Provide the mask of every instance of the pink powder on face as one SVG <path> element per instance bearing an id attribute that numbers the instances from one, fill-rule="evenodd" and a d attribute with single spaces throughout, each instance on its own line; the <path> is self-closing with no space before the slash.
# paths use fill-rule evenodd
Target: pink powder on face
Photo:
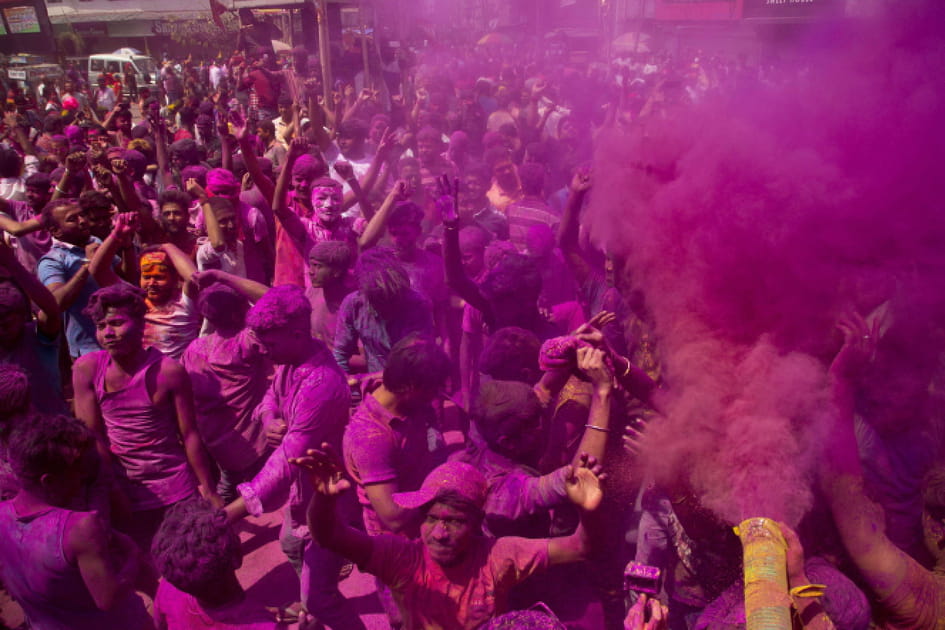
<path id="1" fill-rule="evenodd" d="M 930 24 L 941 24 L 942 7 L 921 2 L 917 22 L 895 16 L 883 22 L 857 24 L 845 48 L 815 51 L 829 36 L 813 32 L 807 44 L 816 55 L 807 76 L 788 85 L 747 90 L 733 98 L 711 97 L 701 104 L 638 124 L 627 132 L 601 134 L 588 219 L 593 238 L 609 252 L 625 256 L 633 285 L 642 291 L 655 322 L 665 364 L 664 421 L 657 424 L 651 458 L 665 475 L 684 474 L 710 507 L 731 523 L 752 516 L 771 516 L 795 524 L 810 505 L 812 469 L 818 458 L 829 410 L 825 393 L 825 366 L 839 345 L 833 326 L 838 316 L 856 303 L 863 314 L 893 297 L 923 304 L 926 324 L 941 318 L 945 228 L 940 209 L 945 192 L 941 152 L 945 144 L 945 96 L 940 89 L 945 71 L 935 60 L 944 40 Z M 865 305 L 862 286 L 882 288 Z"/>

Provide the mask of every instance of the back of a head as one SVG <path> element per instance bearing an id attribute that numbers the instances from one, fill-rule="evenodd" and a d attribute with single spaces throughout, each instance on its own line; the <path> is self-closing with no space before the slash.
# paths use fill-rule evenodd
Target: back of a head
<path id="1" fill-rule="evenodd" d="M 493 448 L 497 447 L 500 437 L 511 434 L 518 434 L 520 424 L 525 420 L 536 417 L 542 413 L 542 406 L 532 386 L 524 382 L 495 380 L 483 383 L 470 409 L 470 416 L 488 445 Z"/>
<path id="2" fill-rule="evenodd" d="M 309 262 L 316 261 L 338 271 L 348 271 L 354 263 L 356 257 L 356 253 L 353 247 L 345 241 L 329 240 L 319 242 L 312 247 L 309 253 Z"/>
<path id="3" fill-rule="evenodd" d="M 5 147 L 0 144 L 0 178 L 15 178 L 20 176 L 22 169 L 23 163 L 22 159 L 14 149 Z"/>
<path id="4" fill-rule="evenodd" d="M 434 339 L 418 334 L 412 334 L 396 343 L 391 350 L 383 374 L 383 383 L 386 389 L 396 394 L 413 389 L 420 390 L 436 390 L 444 385 L 451 371 L 450 360 Z"/>
<path id="5" fill-rule="evenodd" d="M 201 290 L 198 299 L 198 312 L 216 329 L 222 331 L 236 331 L 242 329 L 245 325 L 249 304 L 245 297 L 234 289 L 223 283 L 215 283 Z"/>
<path id="6" fill-rule="evenodd" d="M 355 273 L 359 290 L 372 305 L 379 306 L 390 305 L 400 302 L 410 289 L 410 281 L 407 272 L 392 253 L 380 248 L 373 248 L 361 254 L 355 267 Z"/>
<path id="7" fill-rule="evenodd" d="M 532 162 L 523 164 L 519 167 L 518 171 L 523 193 L 527 195 L 538 196 L 542 195 L 545 179 L 545 168 L 540 164 Z"/>
<path id="8" fill-rule="evenodd" d="M 235 531 L 228 523 L 224 511 L 213 508 L 205 499 L 193 498 L 179 502 L 170 508 L 152 542 L 151 552 L 156 566 L 165 580 L 183 592 L 202 598 L 212 594 L 226 577 L 242 565 L 242 555 L 239 539 Z"/>
<path id="9" fill-rule="evenodd" d="M 86 449 L 91 448 L 95 439 L 85 424 L 74 418 L 66 416 L 41 416 L 37 415 L 26 421 L 16 423 L 8 441 L 10 463 L 16 475 L 23 481 L 38 482 L 42 476 L 48 473 L 62 473 L 76 463 Z"/>
<path id="10" fill-rule="evenodd" d="M 388 222 L 388 227 L 394 226 L 413 225 L 420 226 L 422 222 L 424 213 L 420 206 L 410 200 L 398 202 L 392 210 Z"/>
<path id="11" fill-rule="evenodd" d="M 271 288 L 256 302 L 247 315 L 247 325 L 258 333 L 277 329 L 306 328 L 310 327 L 311 305 L 306 297 L 303 289 L 294 285 L 285 284 Z"/>
<path id="12" fill-rule="evenodd" d="M 517 297 L 523 300 L 535 300 L 541 292 L 542 280 L 537 267 L 532 259 L 520 254 L 509 254 L 500 259 L 487 275 L 481 287 L 484 297 L 490 300 L 506 299 L 512 297 Z"/>
<path id="13" fill-rule="evenodd" d="M 525 329 L 509 326 L 498 330 L 490 337 L 481 354 L 479 364 L 481 372 L 497 380 L 522 382 L 532 384 L 536 376 L 540 375 L 539 358 L 541 342 L 535 334 Z"/>
<path id="14" fill-rule="evenodd" d="M 28 412 L 30 405 L 30 393 L 29 374 L 19 365 L 11 363 L 0 363 L 0 435 L 4 435 L 9 428 L 7 422 L 12 419 Z"/>

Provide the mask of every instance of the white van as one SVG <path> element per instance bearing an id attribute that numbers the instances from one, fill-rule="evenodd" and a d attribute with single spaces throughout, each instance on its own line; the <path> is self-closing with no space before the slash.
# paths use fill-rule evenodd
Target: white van
<path id="1" fill-rule="evenodd" d="M 91 85 L 96 85 L 99 77 L 105 73 L 111 73 L 124 81 L 124 73 L 126 64 L 130 63 L 134 69 L 138 88 L 148 88 L 153 90 L 158 79 L 158 68 L 153 59 L 137 50 L 132 48 L 122 48 L 112 53 L 106 54 L 93 54 L 88 57 L 88 80 Z"/>

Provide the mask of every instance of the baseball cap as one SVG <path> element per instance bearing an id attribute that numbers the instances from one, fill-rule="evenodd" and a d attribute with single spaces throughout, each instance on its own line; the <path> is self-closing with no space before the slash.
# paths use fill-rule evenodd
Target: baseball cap
<path id="1" fill-rule="evenodd" d="M 479 470 L 466 462 L 450 461 L 439 466 L 428 474 L 419 490 L 412 492 L 394 493 L 393 498 L 396 503 L 403 508 L 412 509 L 421 507 L 430 503 L 443 493 L 450 492 L 457 494 L 482 509 L 485 504 L 487 489 L 486 480 Z"/>

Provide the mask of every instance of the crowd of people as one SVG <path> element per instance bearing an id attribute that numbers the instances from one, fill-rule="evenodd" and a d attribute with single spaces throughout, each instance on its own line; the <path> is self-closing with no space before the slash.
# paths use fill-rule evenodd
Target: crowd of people
<path id="1" fill-rule="evenodd" d="M 471 47 L 430 48 L 386 65 L 382 76 L 353 75 L 325 100 L 319 67 L 303 55 L 279 62 L 250 14 L 237 52 L 224 60 L 166 62 L 155 93 L 103 78 L 90 87 L 75 74 L 35 95 L 10 86 L 0 134 L 0 580 L 34 628 L 277 628 L 291 623 L 344 630 L 365 626 L 338 586 L 354 565 L 376 577 L 378 597 L 393 629 L 620 628 L 639 630 L 745 627 L 740 544 L 730 525 L 703 507 L 687 478 L 655 479 L 646 474 L 647 424 L 658 421 L 664 380 L 653 322 L 621 259 L 596 248 L 582 228 L 582 210 L 594 192 L 594 140 L 652 119 L 670 119 L 712 92 L 779 80 L 732 62 L 665 58 L 578 67 L 530 53 L 510 57 Z M 794 627 L 865 629 L 875 622 L 898 628 L 945 628 L 945 473 L 936 467 L 938 452 L 901 461 L 917 438 L 870 427 L 858 381 L 879 333 L 861 314 L 841 322 L 846 341 L 830 366 L 837 414 L 819 479 L 821 509 L 795 530 L 782 523 Z M 273 615 L 246 597 L 236 575 L 243 558 L 237 533 L 244 518 L 283 511 L 280 545 L 299 578 L 298 602 Z"/>

